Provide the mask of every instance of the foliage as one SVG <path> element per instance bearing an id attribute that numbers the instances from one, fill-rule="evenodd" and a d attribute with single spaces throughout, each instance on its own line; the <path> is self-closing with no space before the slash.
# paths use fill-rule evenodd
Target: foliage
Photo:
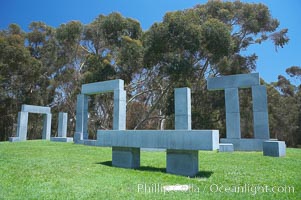
<path id="1" fill-rule="evenodd" d="M 174 109 L 173 88 L 190 87 L 192 92 L 192 128 L 197 129 L 219 129 L 221 138 L 225 136 L 225 109 L 223 92 L 207 92 L 206 81 L 208 77 L 251 72 L 256 69 L 257 55 L 245 53 L 251 45 L 258 45 L 269 40 L 275 44 L 276 50 L 285 46 L 289 40 L 286 29 L 280 29 L 278 20 L 272 17 L 268 8 L 262 4 L 252 4 L 240 2 L 210 1 L 186 10 L 165 13 L 162 22 L 154 23 L 148 30 L 142 31 L 139 21 L 124 17 L 119 13 L 112 13 L 106 16 L 100 15 L 90 23 L 85 25 L 78 21 L 71 21 L 56 28 L 49 26 L 43 22 L 32 22 L 29 26 L 29 32 L 25 32 L 16 24 L 11 24 L 8 29 L 0 32 L 0 131 L 0 140 L 5 140 L 16 132 L 17 114 L 22 104 L 50 106 L 53 113 L 68 112 L 69 133 L 72 137 L 75 130 L 76 112 L 76 95 L 80 93 L 81 84 L 116 79 L 124 79 L 127 92 L 127 129 L 174 129 Z M 286 141 L 288 145 L 295 146 L 301 144 L 300 129 L 301 117 L 299 113 L 301 99 L 300 86 L 292 85 L 291 80 L 300 81 L 300 66 L 293 66 L 287 69 L 290 79 L 280 75 L 277 83 L 266 84 L 268 88 L 269 102 L 270 126 L 272 136 Z M 89 138 L 95 138 L 96 129 L 112 129 L 112 117 L 113 107 L 112 94 L 89 96 Z M 242 124 L 242 130 L 249 130 L 242 133 L 242 137 L 252 137 L 252 119 L 250 91 L 240 91 Z M 31 116 L 29 127 L 30 138 L 39 138 L 42 127 L 40 116 Z M 53 114 L 53 125 L 57 124 L 57 114 Z M 56 135 L 56 127 L 52 126 L 52 135 Z"/>

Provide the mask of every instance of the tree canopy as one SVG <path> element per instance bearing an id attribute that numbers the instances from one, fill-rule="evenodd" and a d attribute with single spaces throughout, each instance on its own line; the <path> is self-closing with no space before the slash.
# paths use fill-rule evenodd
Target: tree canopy
<path id="1" fill-rule="evenodd" d="M 63 111 L 69 113 L 69 134 L 73 134 L 75 127 L 76 113 L 76 98 L 82 84 L 119 78 L 125 80 L 127 95 L 127 129 L 174 129 L 174 109 L 173 88 L 178 87 L 190 87 L 192 91 L 192 101 L 193 129 L 211 128 L 220 129 L 221 136 L 225 136 L 225 117 L 224 94 L 220 92 L 207 92 L 206 87 L 207 77 L 253 72 L 256 68 L 257 54 L 247 54 L 250 45 L 259 45 L 269 40 L 273 42 L 276 48 L 283 48 L 289 41 L 287 28 L 279 28 L 279 21 L 271 16 L 269 9 L 263 4 L 237 2 L 209 1 L 205 4 L 201 4 L 189 9 L 166 13 L 161 22 L 155 23 L 147 30 L 143 31 L 138 20 L 124 17 L 119 13 L 112 13 L 106 16 L 100 15 L 90 23 L 85 25 L 78 21 L 71 21 L 54 28 L 42 22 L 32 22 L 29 26 L 29 31 L 25 32 L 16 24 L 11 24 L 7 29 L 0 32 L 0 104 L 1 121 L 0 126 L 1 140 L 6 140 L 15 132 L 17 115 L 22 104 L 29 104 L 51 106 L 54 112 Z M 295 146 L 301 144 L 300 131 L 300 86 L 293 85 L 289 79 L 301 80 L 301 66 L 291 66 L 286 71 L 289 77 L 280 74 L 277 82 L 268 84 L 262 80 L 268 89 L 271 136 L 284 140 L 290 145 Z M 112 127 L 112 95 L 97 95 L 90 97 L 89 112 L 89 137 L 95 137 L 96 129 L 108 129 Z M 252 137 L 251 102 L 249 91 L 241 91 L 242 129 L 251 129 L 242 135 L 245 137 Z M 33 138 L 41 137 L 37 127 L 41 127 L 38 117 L 28 125 Z M 52 134 L 56 134 L 55 126 L 57 116 L 54 115 Z M 277 129 L 281 123 L 284 129 Z"/>

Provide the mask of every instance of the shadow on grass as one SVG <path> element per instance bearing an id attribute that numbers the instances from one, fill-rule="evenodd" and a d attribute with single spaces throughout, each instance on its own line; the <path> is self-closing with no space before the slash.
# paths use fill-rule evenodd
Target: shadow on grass
<path id="1" fill-rule="evenodd" d="M 146 166 L 141 166 L 141 167 L 134 170 L 142 171 L 157 172 L 167 173 L 166 172 L 166 168 L 162 168 Z M 190 178 L 208 178 L 214 173 L 211 171 L 200 171 L 193 177 Z M 106 161 L 102 162 L 96 163 L 97 164 L 103 165 L 111 167 L 113 167 L 112 165 L 112 161 Z"/>

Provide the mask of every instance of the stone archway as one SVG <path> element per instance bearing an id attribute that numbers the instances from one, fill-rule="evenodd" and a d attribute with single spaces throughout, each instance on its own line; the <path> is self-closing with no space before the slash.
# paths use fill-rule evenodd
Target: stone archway
<path id="1" fill-rule="evenodd" d="M 30 105 L 23 104 L 21 110 L 22 111 L 18 113 L 18 117 L 17 136 L 15 137 L 10 137 L 9 140 L 10 142 L 23 141 L 27 140 L 27 136 L 28 118 L 28 113 L 44 114 L 43 115 L 44 117 L 43 122 L 43 126 L 42 139 L 47 140 L 51 139 L 50 138 L 51 128 L 51 120 L 52 116 L 50 107 L 44 107 L 40 106 Z"/>

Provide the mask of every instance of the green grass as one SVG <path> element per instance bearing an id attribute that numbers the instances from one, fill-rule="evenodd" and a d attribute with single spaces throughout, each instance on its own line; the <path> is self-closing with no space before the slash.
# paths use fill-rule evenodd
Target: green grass
<path id="1" fill-rule="evenodd" d="M 255 199 L 301 199 L 301 149 L 287 149 L 287 157 L 277 158 L 262 156 L 262 152 L 245 152 L 223 153 L 203 151 L 199 151 L 200 173 L 194 178 L 165 174 L 166 161 L 165 152 L 141 152 L 141 168 L 136 170 L 111 167 L 111 149 L 63 143 L 58 143 L 43 141 L 27 141 L 16 143 L 0 142 L 0 199 L 129 199 Z M 178 185 L 186 184 L 192 186 L 188 192 L 167 192 L 157 190 L 166 185 Z M 255 186 L 268 187 L 268 190 L 260 188 L 255 194 Z M 138 191 L 138 187 L 142 187 L 147 186 L 146 192 L 143 188 Z M 289 186 L 294 187 L 294 191 L 289 191 Z M 240 191 L 244 186 L 248 191 Z M 216 191 L 218 185 L 220 190 Z M 269 191 L 273 188 L 275 192 Z"/>

